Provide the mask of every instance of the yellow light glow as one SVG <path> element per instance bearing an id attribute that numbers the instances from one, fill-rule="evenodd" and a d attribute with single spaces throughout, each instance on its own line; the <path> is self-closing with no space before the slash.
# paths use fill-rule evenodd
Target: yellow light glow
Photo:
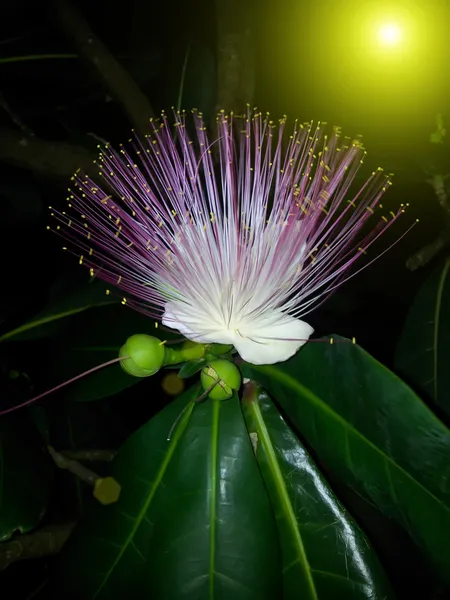
<path id="1" fill-rule="evenodd" d="M 378 34 L 379 41 L 386 46 L 390 46 L 397 45 L 400 41 L 402 36 L 400 28 L 396 24 L 390 23 L 384 25 L 380 27 Z"/>

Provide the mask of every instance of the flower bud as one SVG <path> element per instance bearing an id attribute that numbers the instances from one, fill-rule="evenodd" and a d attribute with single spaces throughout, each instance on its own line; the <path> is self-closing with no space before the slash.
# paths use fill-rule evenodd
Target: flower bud
<path id="1" fill-rule="evenodd" d="M 145 377 L 153 375 L 160 370 L 164 363 L 165 348 L 159 339 L 145 334 L 135 334 L 128 338 L 126 342 L 121 348 L 119 353 L 119 357 L 126 356 L 130 357 L 120 361 L 121 366 L 125 372 L 136 377 Z"/>
<path id="2" fill-rule="evenodd" d="M 229 352 L 233 349 L 233 345 L 231 344 L 210 344 L 207 349 L 209 353 L 210 353 L 217 356 L 228 353 Z"/>
<path id="3" fill-rule="evenodd" d="M 204 390 L 209 389 L 213 383 L 217 383 L 209 393 L 209 397 L 214 400 L 226 400 L 232 397 L 235 390 L 239 390 L 241 383 L 241 375 L 239 370 L 234 363 L 224 359 L 219 359 L 210 362 L 201 372 L 201 383 Z"/>

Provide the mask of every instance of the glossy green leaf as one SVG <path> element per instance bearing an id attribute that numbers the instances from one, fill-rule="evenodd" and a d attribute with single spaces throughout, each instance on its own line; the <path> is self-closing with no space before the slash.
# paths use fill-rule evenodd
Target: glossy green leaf
<path id="1" fill-rule="evenodd" d="M 450 415 L 450 257 L 444 263 L 440 265 L 424 283 L 415 298 L 406 320 L 396 353 L 396 367 L 399 373 L 424 396 L 435 402 Z"/>
<path id="2" fill-rule="evenodd" d="M 62 579 L 57 590 L 61 597 L 91 599 L 155 598 L 159 600 L 180 599 L 237 599 L 272 600 L 277 597 L 279 581 L 278 542 L 272 510 L 253 453 L 237 398 L 221 403 L 215 402 L 193 403 L 199 392 L 197 385 L 168 406 L 127 441 L 113 464 L 113 474 L 123 488 L 118 503 L 107 507 L 96 506 L 81 524 L 61 557 L 56 571 Z M 167 437 L 177 417 L 178 421 L 169 442 Z"/>
<path id="3" fill-rule="evenodd" d="M 284 410 L 299 432 L 315 450 L 322 461 L 346 482 L 375 503 L 384 513 L 398 521 L 409 533 L 445 578 L 449 581 L 450 546 L 450 432 L 404 382 L 384 367 L 361 348 L 347 340 L 334 336 L 334 344 L 310 343 L 286 363 L 264 366 L 243 365 L 244 375 L 261 383 Z"/>
<path id="4" fill-rule="evenodd" d="M 26 532 L 36 527 L 45 514 L 51 491 L 53 474 L 53 466 L 34 426 L 28 415 L 22 412 L 21 414 L 13 414 L 0 417 L 0 542 L 8 539 L 16 532 Z"/>
<path id="5" fill-rule="evenodd" d="M 178 377 L 182 379 L 191 377 L 200 371 L 206 366 L 207 362 L 206 358 L 202 357 L 202 358 L 184 363 L 181 367 L 178 373 Z"/>
<path id="6" fill-rule="evenodd" d="M 29 321 L 11 331 L 7 332 L 0 336 L 0 342 L 15 340 L 19 341 L 24 340 L 37 339 L 54 333 L 57 329 L 56 325 L 62 320 L 92 308 L 117 303 L 118 300 L 105 295 L 105 287 L 103 283 L 96 280 L 52 303 L 45 308 Z"/>
<path id="7" fill-rule="evenodd" d="M 282 548 L 284 589 L 283 600 L 313 600 L 339 598 L 350 600 L 386 600 L 393 597 L 390 587 L 379 563 L 365 536 L 334 495 L 311 458 L 286 423 L 265 392 L 253 384 L 247 384 L 244 394 L 243 407 L 248 429 L 252 437 L 256 455 L 275 510 Z"/>
<path id="8" fill-rule="evenodd" d="M 144 333 L 164 339 L 179 339 L 179 334 L 164 331 L 155 326 L 154 321 L 124 306 L 117 305 L 104 307 L 99 311 L 92 311 L 74 317 L 61 336 L 55 339 L 54 349 L 55 353 L 52 363 L 52 379 L 46 384 L 51 387 L 65 381 L 99 365 L 118 357 L 120 348 L 131 334 Z M 63 393 L 66 398 L 81 401 L 93 401 L 110 396 L 138 383 L 143 380 L 125 373 L 118 363 L 84 377 L 63 389 Z"/>

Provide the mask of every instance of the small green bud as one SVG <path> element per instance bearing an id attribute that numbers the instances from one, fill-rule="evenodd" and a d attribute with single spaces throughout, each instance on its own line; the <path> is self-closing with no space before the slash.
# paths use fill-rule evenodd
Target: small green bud
<path id="1" fill-rule="evenodd" d="M 124 371 L 133 376 L 138 377 L 147 377 L 152 375 L 159 371 L 164 362 L 165 348 L 159 339 L 145 334 L 135 334 L 128 338 L 126 342 L 121 348 L 119 353 L 119 357 L 128 356 L 129 358 L 122 360 L 120 364 Z"/>
<path id="2" fill-rule="evenodd" d="M 213 383 L 218 382 L 209 393 L 209 397 L 214 400 L 226 400 L 232 397 L 234 390 L 239 390 L 241 383 L 241 375 L 239 370 L 234 363 L 224 359 L 219 359 L 210 362 L 201 372 L 201 383 L 204 390 L 209 389 Z"/>
<path id="3" fill-rule="evenodd" d="M 205 353 L 205 345 L 188 340 L 183 343 L 181 347 L 176 348 L 166 347 L 165 352 L 164 366 L 174 365 L 191 361 L 196 360 L 203 357 Z"/>
<path id="4" fill-rule="evenodd" d="M 233 345 L 229 344 L 230 345 L 224 344 L 210 344 L 207 349 L 209 353 L 210 353 L 217 356 L 225 354 L 231 351 L 233 347 Z"/>
<path id="5" fill-rule="evenodd" d="M 186 340 L 183 344 L 181 350 L 181 356 L 185 361 L 196 360 L 203 357 L 205 352 L 205 344 L 200 344 L 190 340 Z"/>

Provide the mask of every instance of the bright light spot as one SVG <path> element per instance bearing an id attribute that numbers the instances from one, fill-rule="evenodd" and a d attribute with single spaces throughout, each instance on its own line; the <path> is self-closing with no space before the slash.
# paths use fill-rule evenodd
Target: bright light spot
<path id="1" fill-rule="evenodd" d="M 386 24 L 379 28 L 378 36 L 381 43 L 386 46 L 392 46 L 398 44 L 401 38 L 401 30 L 397 25 L 393 24 Z"/>

